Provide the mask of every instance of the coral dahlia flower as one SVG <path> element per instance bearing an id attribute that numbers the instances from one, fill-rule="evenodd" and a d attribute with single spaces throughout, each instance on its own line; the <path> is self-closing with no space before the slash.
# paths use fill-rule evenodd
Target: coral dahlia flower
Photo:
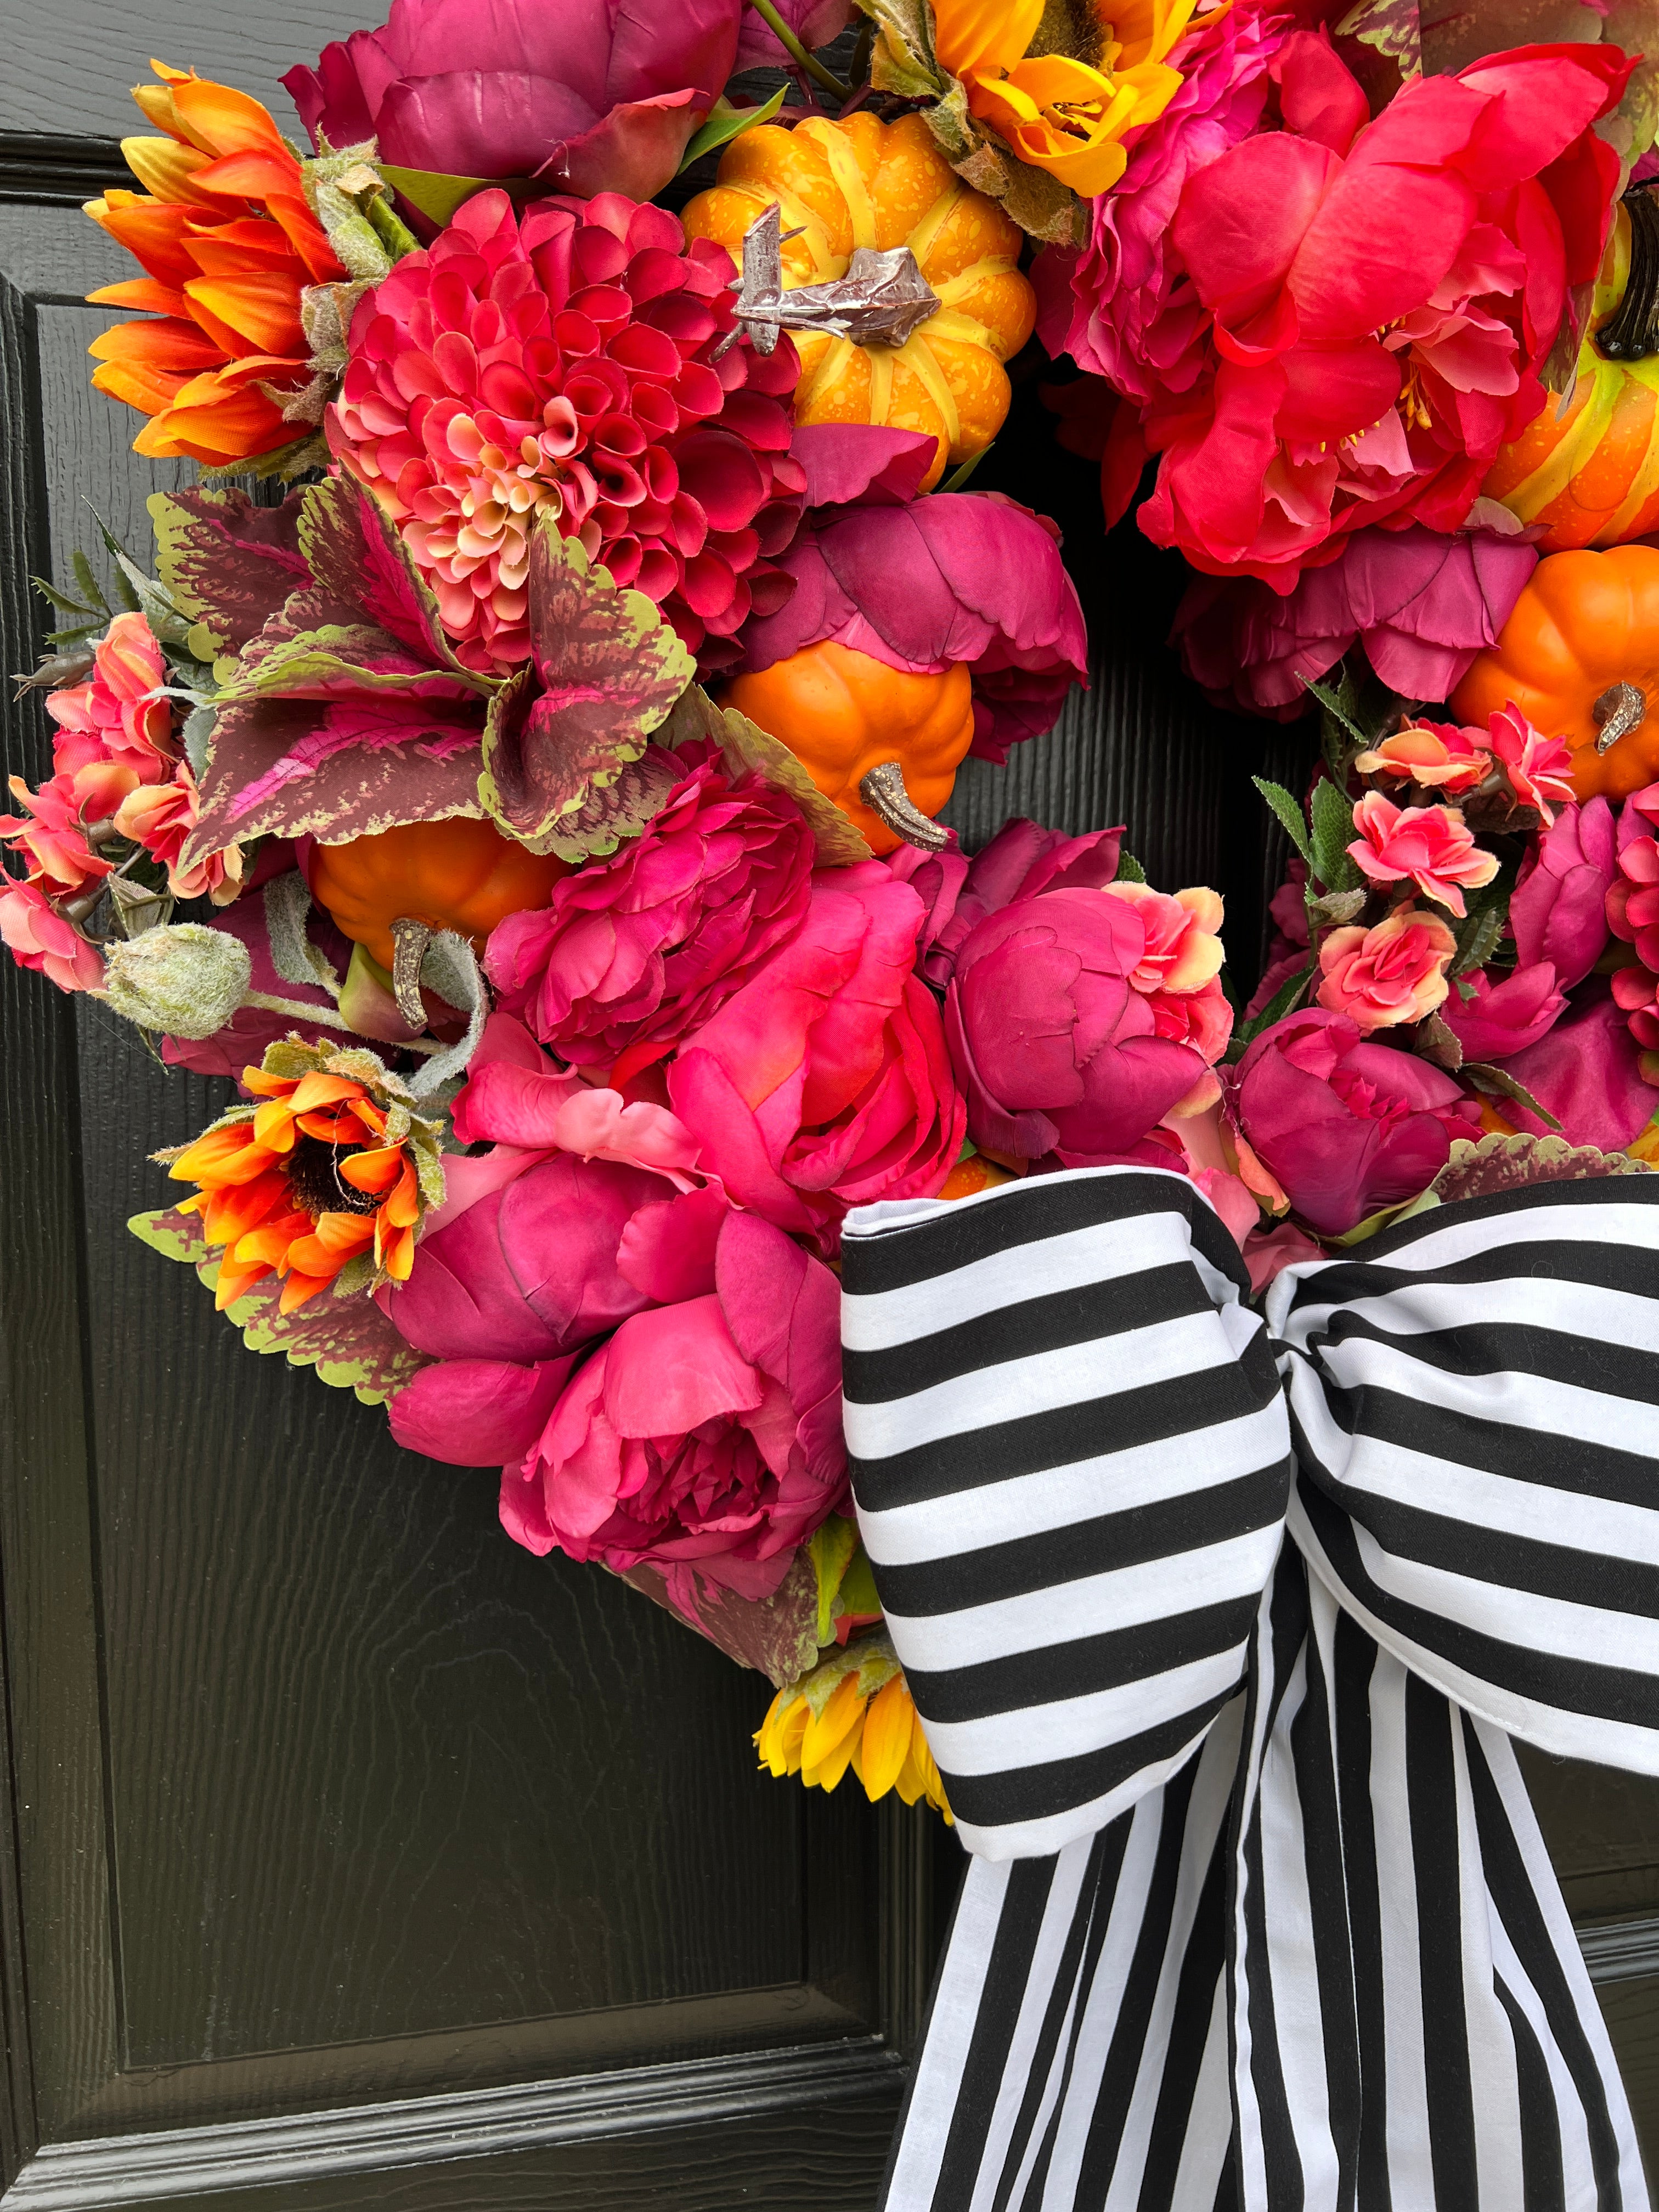
<path id="1" fill-rule="evenodd" d="M 586 203 L 544 201 L 518 218 L 506 193 L 491 190 L 471 198 L 430 249 L 408 255 L 357 308 L 342 394 L 328 412 L 330 447 L 392 515 L 433 589 L 461 661 L 483 673 L 504 672 L 528 658 L 527 585 L 532 525 L 546 510 L 623 585 L 654 599 L 690 647 L 713 660 L 752 611 L 775 611 L 793 586 L 766 557 L 787 546 L 799 515 L 805 473 L 790 455 L 787 400 L 799 369 L 787 338 L 765 360 L 744 343 L 711 358 L 733 325 L 732 264 L 724 248 L 685 237 L 672 215 L 609 192 Z"/>
<path id="2" fill-rule="evenodd" d="M 118 324 L 93 343 L 94 386 L 150 416 L 134 449 L 154 459 L 186 456 L 217 467 L 276 450 L 296 437 L 266 386 L 302 388 L 309 378 L 309 349 L 300 324 L 301 294 L 307 287 L 347 276 L 305 198 L 299 161 L 262 105 L 233 88 L 154 63 L 161 83 L 136 87 L 132 97 L 166 137 L 127 138 L 122 150 L 145 192 L 111 190 L 85 211 L 142 264 L 146 275 L 93 292 L 92 303 L 143 310 L 160 319 Z"/>
<path id="3" fill-rule="evenodd" d="M 178 1211 L 200 1214 L 207 1242 L 225 1249 L 216 1291 L 216 1308 L 223 1311 L 273 1272 L 284 1279 L 279 1309 L 288 1314 L 329 1287 L 356 1261 L 365 1288 L 373 1280 L 407 1281 L 412 1269 L 417 1219 L 442 1194 L 435 1126 L 415 1116 L 370 1054 L 307 1048 L 295 1042 L 268 1050 L 265 1067 L 245 1067 L 241 1084 L 263 1103 L 234 1109 L 170 1161 L 171 1177 L 199 1186 Z"/>

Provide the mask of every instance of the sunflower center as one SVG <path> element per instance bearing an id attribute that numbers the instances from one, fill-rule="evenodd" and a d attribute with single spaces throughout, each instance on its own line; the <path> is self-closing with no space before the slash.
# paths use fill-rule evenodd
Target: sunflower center
<path id="1" fill-rule="evenodd" d="M 296 1202 L 314 1217 L 325 1212 L 373 1213 L 380 1201 L 377 1195 L 359 1190 L 339 1176 L 338 1163 L 362 1147 L 341 1148 L 313 1136 L 300 1134 L 288 1164 L 288 1180 Z"/>

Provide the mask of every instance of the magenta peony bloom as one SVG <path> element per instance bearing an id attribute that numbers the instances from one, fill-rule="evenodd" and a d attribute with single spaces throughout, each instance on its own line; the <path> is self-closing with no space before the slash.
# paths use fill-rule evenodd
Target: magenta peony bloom
<path id="1" fill-rule="evenodd" d="M 1231 7 L 1184 38 L 1168 58 L 1182 76 L 1181 86 L 1157 120 L 1126 135 L 1128 162 L 1118 184 L 1088 204 L 1091 235 L 1083 249 L 1048 246 L 1038 257 L 1032 271 L 1039 300 L 1038 337 L 1051 358 L 1066 353 L 1085 370 L 1102 375 L 1130 399 L 1144 404 L 1160 392 L 1186 392 L 1200 373 L 1207 314 L 1170 241 L 1170 230 L 1185 181 L 1258 128 L 1270 88 L 1268 68 L 1288 27 L 1265 9 Z"/>
<path id="2" fill-rule="evenodd" d="M 500 1513 L 509 1534 L 538 1555 L 556 1547 L 579 1560 L 598 1559 L 618 1572 L 647 1562 L 669 1572 L 690 1571 L 751 1599 L 771 1594 L 797 1548 L 847 1496 L 840 1400 L 839 1287 L 833 1273 L 754 1214 L 729 1212 L 677 1302 L 635 1316 L 574 1372 L 536 1443 L 519 1463 L 504 1468 Z"/>
<path id="3" fill-rule="evenodd" d="M 1357 531 L 1328 564 L 1303 571 L 1287 596 L 1251 577 L 1199 576 L 1190 583 L 1177 610 L 1171 634 L 1187 672 L 1217 706 L 1288 721 L 1304 714 L 1309 702 L 1304 683 L 1322 678 L 1358 641 L 1381 679 L 1410 700 L 1446 699 L 1481 650 L 1494 644 L 1539 559 L 1535 547 L 1512 531 L 1483 528 L 1448 535 L 1413 524 L 1404 529 Z"/>
<path id="4" fill-rule="evenodd" d="M 1607 799 L 1598 795 L 1582 805 L 1563 807 L 1548 830 L 1533 842 L 1510 902 L 1509 921 L 1522 968 L 1549 961 L 1560 988 L 1570 989 L 1584 977 L 1598 959 L 1607 940 L 1607 896 L 1617 876 L 1614 817 Z"/>
<path id="5" fill-rule="evenodd" d="M 1609 1151 L 1622 1149 L 1640 1134 L 1659 1107 L 1659 1090 L 1644 1078 L 1643 1066 L 1648 1057 L 1632 1032 L 1632 1020 L 1603 980 L 1595 977 L 1579 988 L 1568 1011 L 1538 1043 L 1505 1060 L 1504 1072 L 1517 1081 L 1559 1121 L 1568 1141 Z M 1547 1133 L 1547 1125 L 1516 1102 L 1504 1099 L 1498 1109 L 1505 1120 L 1532 1133 Z"/>
<path id="6" fill-rule="evenodd" d="M 793 586 L 766 557 L 788 543 L 799 517 L 803 471 L 790 455 L 787 402 L 799 368 L 787 336 L 769 359 L 742 343 L 710 362 L 733 319 L 730 256 L 706 240 L 686 243 L 673 216 L 611 192 L 580 205 L 542 201 L 518 218 L 506 193 L 492 190 L 469 200 L 429 250 L 408 254 L 356 310 L 343 392 L 326 417 L 331 449 L 391 514 L 435 594 L 441 617 L 465 665 L 485 674 L 507 672 L 530 655 L 527 585 L 531 530 L 544 509 L 616 578 L 655 600 L 694 650 L 736 632 L 751 611 L 775 612 Z"/>
<path id="7" fill-rule="evenodd" d="M 1206 1077 L 1206 1060 L 1191 1045 L 1159 1036 L 1152 1006 L 1132 981 L 1147 955 L 1147 931 L 1135 904 L 1100 890 L 1053 889 L 1002 908 L 977 924 L 959 948 L 944 1012 L 951 1058 L 968 1096 L 968 1133 L 982 1147 L 1031 1159 L 1051 1157 L 1061 1166 L 1087 1165 L 1126 1154 Z"/>
<path id="8" fill-rule="evenodd" d="M 1417 1022 L 1442 1006 L 1448 995 L 1446 969 L 1457 947 L 1453 932 L 1435 915 L 1403 904 L 1371 928 L 1355 926 L 1331 929 L 1318 949 L 1321 979 L 1316 995 L 1320 1006 L 1350 1018 L 1364 1036 L 1382 1027 Z"/>
<path id="9" fill-rule="evenodd" d="M 817 874 L 804 923 L 680 1048 L 666 1078 L 672 1109 L 700 1146 L 699 1167 L 721 1181 L 736 1201 L 832 1254 L 839 1242 L 839 1220 L 852 1206 L 881 1199 L 933 1195 L 942 1185 L 960 1153 L 966 1121 L 934 999 L 913 971 L 921 905 L 917 895 L 877 860 Z"/>
<path id="10" fill-rule="evenodd" d="M 941 990 L 950 982 L 962 945 L 981 921 L 1008 906 L 1056 889 L 1103 889 L 1116 877 L 1123 833 L 1121 826 L 1075 836 L 1043 828 L 1026 817 L 1010 820 L 969 863 L 954 851 L 928 857 L 906 847 L 888 865 L 920 890 L 928 908 L 917 967 L 928 981 Z"/>
<path id="11" fill-rule="evenodd" d="M 609 191 L 650 200 L 675 174 L 685 147 L 732 70 L 742 9 L 739 0 L 690 0 L 670 11 L 648 12 L 611 0 L 394 0 L 387 24 L 327 46 L 314 69 L 296 66 L 283 79 L 316 147 L 324 137 L 335 149 L 376 137 L 381 159 L 395 166 L 477 178 L 541 177 L 550 189 L 589 197 Z"/>
<path id="12" fill-rule="evenodd" d="M 1460 977 L 1440 1010 L 1442 1020 L 1460 1041 L 1465 1060 L 1474 1063 L 1505 1060 L 1540 1042 L 1569 1006 L 1552 964 L 1546 962 L 1519 969 L 1495 984 L 1483 969 Z M 1462 989 L 1473 986 L 1474 996 L 1465 1000 Z"/>
<path id="13" fill-rule="evenodd" d="M 1440 806 L 1400 808 L 1374 790 L 1366 792 L 1354 808 L 1353 822 L 1359 835 L 1346 849 L 1371 883 L 1387 885 L 1409 879 L 1423 895 L 1461 918 L 1467 913 L 1462 890 L 1483 887 L 1497 875 L 1499 864 L 1496 856 L 1478 848 L 1459 809 Z"/>
<path id="14" fill-rule="evenodd" d="M 806 912 L 815 851 L 813 836 L 794 803 L 755 773 L 732 777 L 713 744 L 698 743 L 679 754 L 686 772 L 640 837 L 625 845 L 613 860 L 579 870 L 555 885 L 550 907 L 507 917 L 492 934 L 483 965 L 502 1007 L 523 1015 L 531 1029 L 565 1061 L 583 1066 L 612 1066 L 619 1085 L 708 1019 L 769 953 L 798 929 Z"/>
<path id="15" fill-rule="evenodd" d="M 972 668 L 975 727 L 972 754 L 1000 763 L 1012 744 L 1052 728 L 1070 686 L 1087 672 L 1087 633 L 1074 587 L 1061 564 L 1054 525 L 999 494 L 915 495 L 935 447 L 931 438 L 890 429 L 827 424 L 797 430 L 792 451 L 805 468 L 808 515 L 779 564 L 797 588 L 776 611 L 758 611 L 742 633 L 743 669 L 757 672 L 813 643 L 830 639 L 904 671 L 934 672 L 962 661 Z"/>
<path id="16" fill-rule="evenodd" d="M 1363 1041 L 1358 1025 L 1346 1015 L 1310 1008 L 1273 1024 L 1248 1047 L 1232 1079 L 1235 1108 L 1249 1144 L 1289 1196 L 1292 1209 L 1318 1235 L 1340 1236 L 1381 1209 L 1419 1194 L 1448 1159 L 1452 1135 L 1480 1133 L 1480 1108 L 1463 1097 L 1453 1079 L 1416 1055 Z"/>

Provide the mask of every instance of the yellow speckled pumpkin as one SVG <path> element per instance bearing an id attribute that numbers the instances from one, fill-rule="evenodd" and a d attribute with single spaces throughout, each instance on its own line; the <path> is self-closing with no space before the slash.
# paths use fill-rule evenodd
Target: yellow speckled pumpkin
<path id="1" fill-rule="evenodd" d="M 459 817 L 410 823 L 338 844 L 314 846 L 310 869 L 312 894 L 348 939 L 362 945 L 384 969 L 393 966 L 392 921 L 404 917 L 468 937 L 480 951 L 493 928 L 509 914 L 546 905 L 555 882 L 570 871 L 565 862 L 535 854 L 483 818 Z"/>
<path id="2" fill-rule="evenodd" d="M 862 111 L 840 122 L 812 116 L 791 129 L 759 125 L 732 141 L 721 159 L 715 186 L 693 198 L 682 215 L 687 233 L 723 244 L 739 259 L 744 234 L 774 201 L 780 207 L 783 232 L 801 232 L 781 248 L 785 289 L 842 277 L 855 247 L 885 251 L 908 244 L 942 307 L 896 349 L 808 331 L 795 334 L 803 368 L 794 408 L 798 423 L 872 423 L 934 435 L 939 448 L 923 489 L 989 445 L 1006 416 L 1012 392 L 1002 364 L 1022 348 L 1035 325 L 1035 292 L 1017 267 L 1023 233 L 992 201 L 965 185 L 946 165 L 919 113 L 887 124 Z"/>

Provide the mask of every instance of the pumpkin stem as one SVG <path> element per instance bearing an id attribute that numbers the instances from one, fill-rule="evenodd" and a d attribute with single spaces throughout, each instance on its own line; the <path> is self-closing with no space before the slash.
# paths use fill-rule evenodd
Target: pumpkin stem
<path id="1" fill-rule="evenodd" d="M 428 1019 L 421 989 L 421 974 L 432 931 L 425 922 L 402 916 L 390 924 L 394 951 L 392 969 L 393 995 L 400 1012 L 410 1026 L 423 1030 Z"/>
<path id="2" fill-rule="evenodd" d="M 1605 754 L 1618 739 L 1638 727 L 1646 715 L 1647 701 L 1641 689 L 1623 680 L 1607 688 L 1595 701 L 1591 713 L 1600 732 L 1595 744 L 1598 754 Z"/>
<path id="3" fill-rule="evenodd" d="M 1595 335 L 1595 343 L 1604 357 L 1615 361 L 1638 361 L 1659 353 L 1659 202 L 1647 186 L 1641 186 L 1624 196 L 1631 222 L 1631 255 L 1629 273 L 1623 296 L 1616 313 Z"/>
<path id="4" fill-rule="evenodd" d="M 896 760 L 878 764 L 863 777 L 859 787 L 860 799 L 887 828 L 906 842 L 928 852 L 945 850 L 949 842 L 949 832 L 921 812 L 905 788 L 902 764 Z"/>

